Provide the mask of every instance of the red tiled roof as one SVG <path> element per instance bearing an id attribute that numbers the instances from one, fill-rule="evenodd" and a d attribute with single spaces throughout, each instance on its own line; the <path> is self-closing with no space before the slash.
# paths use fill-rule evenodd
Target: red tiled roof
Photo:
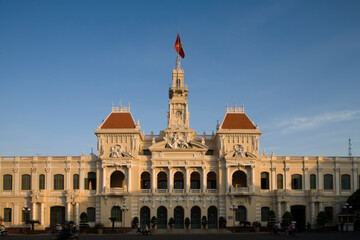
<path id="1" fill-rule="evenodd" d="M 103 124 L 102 123 L 101 129 L 114 129 L 131 128 L 135 128 L 135 123 L 130 113 L 111 113 L 110 115 Z"/>
<path id="2" fill-rule="evenodd" d="M 222 124 L 222 129 L 256 129 L 256 127 L 254 125 L 246 115 L 247 114 L 241 113 L 227 113 L 224 120 Z"/>

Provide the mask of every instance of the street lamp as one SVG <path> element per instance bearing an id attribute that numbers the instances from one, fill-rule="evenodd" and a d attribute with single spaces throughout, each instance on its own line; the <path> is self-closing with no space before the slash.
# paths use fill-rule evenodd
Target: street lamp
<path id="1" fill-rule="evenodd" d="M 233 213 L 233 232 L 235 232 L 235 213 L 238 208 L 236 205 L 233 205 L 229 207 L 230 211 L 234 212 Z"/>
<path id="2" fill-rule="evenodd" d="M 30 208 L 25 205 L 22 209 L 23 213 L 24 213 L 24 218 L 26 224 L 29 220 L 28 214 L 30 213 Z M 24 232 L 26 235 L 26 228 L 24 228 Z"/>
<path id="3" fill-rule="evenodd" d="M 128 212 L 129 208 L 125 206 L 127 205 L 124 203 L 122 207 L 120 209 L 123 214 L 122 217 L 122 223 L 123 233 L 125 233 L 125 228 L 124 230 L 125 226 L 125 214 L 127 210 Z"/>
<path id="4" fill-rule="evenodd" d="M 343 210 L 345 214 L 346 215 L 342 217 L 345 218 L 345 222 L 343 219 L 342 223 L 343 222 L 342 226 L 342 230 L 343 232 L 345 229 L 343 229 L 344 228 L 343 224 L 345 224 L 346 228 L 346 232 L 347 231 L 349 231 L 349 227 L 351 227 L 351 228 L 350 232 L 351 231 L 353 230 L 352 226 L 349 225 L 352 225 L 353 221 L 353 217 L 351 213 L 352 211 L 352 206 L 348 203 L 346 202 L 343 207 Z"/>

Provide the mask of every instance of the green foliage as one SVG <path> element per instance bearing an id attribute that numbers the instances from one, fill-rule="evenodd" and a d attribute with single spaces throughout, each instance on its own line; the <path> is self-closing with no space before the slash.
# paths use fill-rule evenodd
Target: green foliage
<path id="1" fill-rule="evenodd" d="M 270 211 L 269 212 L 269 217 L 267 221 L 267 225 L 270 229 L 271 228 L 276 224 L 276 216 L 274 211 L 272 210 Z"/>
<path id="2" fill-rule="evenodd" d="M 227 221 L 224 217 L 220 216 L 219 219 L 219 223 L 220 227 L 221 225 L 226 226 Z"/>
<path id="3" fill-rule="evenodd" d="M 190 220 L 187 216 L 185 219 L 185 225 L 190 225 Z"/>
<path id="4" fill-rule="evenodd" d="M 282 228 L 286 228 L 290 226 L 291 222 L 294 220 L 293 216 L 290 212 L 286 211 L 283 215 L 282 217 L 282 221 L 281 224 Z"/>
<path id="5" fill-rule="evenodd" d="M 351 206 L 354 211 L 360 211 L 360 189 L 359 189 L 353 193 L 347 200 L 347 203 Z"/>
<path id="6" fill-rule="evenodd" d="M 86 229 L 89 228 L 88 221 L 88 217 L 87 213 L 83 212 L 82 212 L 80 216 L 80 223 L 79 227 L 82 229 Z"/>
<path id="7" fill-rule="evenodd" d="M 204 225 L 208 224 L 207 217 L 205 216 L 203 216 L 201 221 L 202 225 Z"/>
<path id="8" fill-rule="evenodd" d="M 246 227 L 251 225 L 252 224 L 248 221 L 240 221 L 240 225 L 244 225 L 243 226 L 245 229 Z"/>
<path id="9" fill-rule="evenodd" d="M 257 221 L 256 221 L 252 223 L 252 226 L 255 227 L 261 227 L 261 223 Z"/>
<path id="10" fill-rule="evenodd" d="M 158 220 L 156 216 L 153 216 L 150 221 L 152 225 L 156 225 L 158 222 Z"/>
<path id="11" fill-rule="evenodd" d="M 168 222 L 168 225 L 174 225 L 175 220 L 174 222 L 174 218 L 171 217 Z"/>
<path id="12" fill-rule="evenodd" d="M 318 226 L 322 228 L 324 227 L 325 223 L 326 223 L 328 218 L 327 214 L 323 211 L 320 211 L 317 216 L 317 217 L 316 221 Z"/>
<path id="13" fill-rule="evenodd" d="M 132 221 L 132 225 L 138 225 L 139 224 L 139 220 L 138 217 L 134 217 Z"/>

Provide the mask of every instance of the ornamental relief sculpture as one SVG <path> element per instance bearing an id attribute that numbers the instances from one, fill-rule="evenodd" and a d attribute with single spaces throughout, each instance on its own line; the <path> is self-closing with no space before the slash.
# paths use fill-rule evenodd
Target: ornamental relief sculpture
<path id="1" fill-rule="evenodd" d="M 190 148 L 189 141 L 190 143 L 190 140 L 186 134 L 182 133 L 168 133 L 165 137 L 166 144 L 166 148 L 180 149 L 185 148 Z"/>
<path id="2" fill-rule="evenodd" d="M 110 151 L 109 157 L 112 158 L 129 157 L 133 157 L 130 154 L 124 151 L 123 152 L 123 148 L 122 145 L 118 144 L 114 144 L 116 145 L 111 146 L 109 151 Z"/>

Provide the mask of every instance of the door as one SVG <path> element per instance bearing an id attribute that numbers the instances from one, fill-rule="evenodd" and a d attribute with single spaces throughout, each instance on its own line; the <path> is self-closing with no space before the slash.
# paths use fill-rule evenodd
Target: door
<path id="1" fill-rule="evenodd" d="M 198 206 L 194 206 L 191 210 L 191 229 L 197 229 L 201 228 L 201 210 Z"/>
<path id="2" fill-rule="evenodd" d="M 65 222 L 65 207 L 57 206 L 55 206 L 50 208 L 50 227 L 53 228 L 58 224 L 64 224 Z"/>
<path id="3" fill-rule="evenodd" d="M 291 213 L 293 216 L 296 222 L 296 228 L 300 230 L 304 230 L 305 229 L 306 213 L 306 207 L 302 205 L 293 205 L 295 206 L 291 206 Z"/>
<path id="4" fill-rule="evenodd" d="M 183 229 L 184 227 L 184 209 L 182 207 L 178 206 L 174 209 L 174 228 L 177 229 Z"/>
<path id="5" fill-rule="evenodd" d="M 167 209 L 164 207 L 162 206 L 157 209 L 157 215 L 158 223 L 157 228 L 160 229 L 166 229 L 167 227 Z"/>
<path id="6" fill-rule="evenodd" d="M 214 206 L 212 206 L 208 208 L 208 227 L 209 229 L 216 228 L 214 229 L 218 228 L 218 223 L 217 208 Z"/>
<path id="7" fill-rule="evenodd" d="M 150 224 L 150 209 L 147 207 L 145 206 L 141 208 L 140 213 L 140 226 L 141 228 L 145 228 L 145 225 L 147 225 L 149 229 L 151 227 Z"/>

